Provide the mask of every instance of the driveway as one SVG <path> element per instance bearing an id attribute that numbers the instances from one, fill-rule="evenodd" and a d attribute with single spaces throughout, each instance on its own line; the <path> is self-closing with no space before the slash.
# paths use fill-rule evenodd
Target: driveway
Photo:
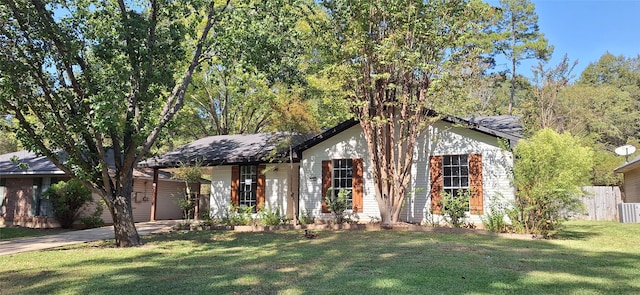
<path id="1" fill-rule="evenodd" d="M 23 238 L 5 241 L 0 241 L 0 256 L 30 251 L 46 249 L 75 244 L 108 239 L 114 239 L 114 233 L 113 226 L 106 226 L 98 228 L 66 232 L 59 234 L 35 237 Z M 180 223 L 180 220 L 162 220 L 158 221 L 136 223 L 136 227 L 139 234 L 143 235 L 160 232 L 170 231 L 173 226 Z"/>

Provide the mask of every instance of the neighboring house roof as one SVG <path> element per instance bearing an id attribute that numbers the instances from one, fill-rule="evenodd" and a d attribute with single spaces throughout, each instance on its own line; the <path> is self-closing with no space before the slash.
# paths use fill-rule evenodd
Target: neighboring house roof
<path id="1" fill-rule="evenodd" d="M 34 152 L 26 151 L 20 151 L 12 153 L 4 154 L 0 155 L 0 175 L 58 175 L 62 176 L 66 174 L 57 167 L 45 156 L 37 156 Z M 137 168 L 134 171 L 134 177 L 139 178 L 153 178 L 153 169 L 145 168 Z M 159 170 L 159 179 L 171 179 L 172 174 L 168 172 Z M 14 163 L 12 160 L 13 158 L 17 159 L 18 163 Z M 62 158 L 65 153 L 59 153 Z M 25 164 L 22 168 L 20 163 Z M 112 157 L 108 158 L 112 161 Z"/>
<path id="2" fill-rule="evenodd" d="M 273 133 L 245 134 L 233 135 L 222 135 L 206 137 L 184 145 L 166 153 L 146 160 L 139 163 L 139 167 L 153 167 L 158 168 L 179 167 L 185 164 L 193 164 L 197 162 L 203 166 L 211 166 L 227 164 L 268 162 L 274 159 L 281 159 L 288 155 L 289 146 L 288 142 L 295 146 L 308 138 L 309 136 L 285 132 L 275 132 Z M 294 152 L 293 157 L 293 161 L 299 161 L 298 157 Z"/>
<path id="3" fill-rule="evenodd" d="M 619 173 L 625 173 L 635 169 L 640 168 L 640 156 L 638 156 L 630 161 L 618 167 L 614 170 L 614 172 Z"/>

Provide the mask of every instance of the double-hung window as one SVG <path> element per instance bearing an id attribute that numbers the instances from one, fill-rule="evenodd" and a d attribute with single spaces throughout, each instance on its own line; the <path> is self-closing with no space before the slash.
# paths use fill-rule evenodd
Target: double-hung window
<path id="1" fill-rule="evenodd" d="M 469 166 L 468 155 L 447 155 L 443 157 L 443 190 L 449 197 L 467 196 L 469 189 Z M 467 198 L 466 202 L 467 212 L 469 207 L 469 201 Z"/>
<path id="2" fill-rule="evenodd" d="M 461 155 L 438 155 L 430 156 L 429 161 L 430 194 L 431 200 L 431 211 L 435 214 L 440 214 L 442 207 L 442 203 L 443 193 L 447 196 L 453 197 L 464 196 L 467 210 L 471 214 L 483 214 L 484 210 L 483 202 L 482 159 L 482 154 L 465 154 Z"/>
<path id="3" fill-rule="evenodd" d="M 239 183 L 240 181 L 238 196 L 239 196 L 238 205 L 248 207 L 253 207 L 253 211 L 256 212 L 257 208 L 257 166 L 240 166 L 240 172 Z"/>
<path id="4" fill-rule="evenodd" d="M 363 160 L 360 158 L 354 158 L 352 159 L 346 158 L 344 159 L 335 159 L 322 161 L 322 193 L 321 198 L 322 208 L 322 212 L 329 213 L 330 211 L 327 204 L 324 199 L 330 192 L 332 197 L 337 197 L 341 190 L 347 192 L 347 209 L 355 213 L 359 212 L 363 212 Z"/>
<path id="5" fill-rule="evenodd" d="M 347 209 L 352 211 L 353 207 L 353 159 L 337 159 L 333 161 L 332 181 L 333 183 L 332 197 L 337 198 L 340 191 L 345 191 L 348 193 L 347 198 Z"/>

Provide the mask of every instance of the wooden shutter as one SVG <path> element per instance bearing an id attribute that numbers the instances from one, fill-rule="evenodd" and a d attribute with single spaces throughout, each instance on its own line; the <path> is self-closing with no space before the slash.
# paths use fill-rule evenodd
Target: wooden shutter
<path id="1" fill-rule="evenodd" d="M 359 213 L 363 212 L 363 161 L 360 157 L 356 159 L 353 159 L 353 172 L 352 187 L 353 189 L 352 194 L 352 198 L 353 212 Z"/>
<path id="2" fill-rule="evenodd" d="M 483 214 L 483 192 L 482 169 L 482 154 L 470 154 L 469 157 L 469 187 L 471 191 L 470 210 L 470 214 Z"/>
<path id="3" fill-rule="evenodd" d="M 327 161 L 322 161 L 322 189 L 321 193 L 322 211 L 324 213 L 330 213 L 330 211 L 324 199 L 332 185 L 332 161 L 330 160 L 325 160 Z"/>
<path id="4" fill-rule="evenodd" d="M 231 201 L 232 205 L 237 206 L 239 205 L 239 200 L 238 196 L 239 192 L 240 175 L 239 166 L 232 166 L 231 177 Z"/>
<path id="5" fill-rule="evenodd" d="M 256 210 L 260 210 L 264 207 L 265 201 L 266 181 L 266 177 L 264 173 L 264 171 L 266 167 L 265 165 L 258 165 L 257 170 L 257 187 L 256 198 L 257 196 L 256 205 Z"/>
<path id="6" fill-rule="evenodd" d="M 443 182 L 443 171 L 442 164 L 443 156 L 431 156 L 429 160 L 430 185 L 431 207 L 431 214 L 440 214 L 442 209 L 441 202 L 442 198 Z"/>

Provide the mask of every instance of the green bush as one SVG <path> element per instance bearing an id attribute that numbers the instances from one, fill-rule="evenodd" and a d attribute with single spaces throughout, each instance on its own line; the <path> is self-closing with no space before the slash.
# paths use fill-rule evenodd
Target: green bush
<path id="1" fill-rule="evenodd" d="M 300 215 L 299 218 L 299 222 L 304 225 L 306 225 L 315 223 L 315 219 L 312 213 L 312 211 L 304 210 L 303 210 Z"/>
<path id="2" fill-rule="evenodd" d="M 482 222 L 485 229 L 492 232 L 502 233 L 508 231 L 509 225 L 505 219 L 507 215 L 507 210 L 504 205 L 505 204 L 495 199 L 491 202 L 490 211 L 486 215 L 481 217 Z"/>
<path id="3" fill-rule="evenodd" d="M 91 216 L 80 217 L 79 220 L 84 224 L 85 228 L 92 228 L 101 227 L 105 224 L 103 219 L 101 218 L 104 208 L 103 200 L 99 200 L 101 201 L 96 203 L 96 209 L 93 214 L 89 215 Z"/>
<path id="4" fill-rule="evenodd" d="M 345 212 L 348 206 L 348 197 L 352 192 L 342 189 L 338 192 L 337 196 L 334 196 L 333 189 L 330 189 L 324 199 L 329 209 L 334 215 L 334 220 L 337 224 L 341 224 L 347 222 L 349 218 L 346 218 Z"/>
<path id="5" fill-rule="evenodd" d="M 223 224 L 232 226 L 239 225 L 250 225 L 254 223 L 253 216 L 252 218 L 253 210 L 253 206 L 239 206 L 231 205 L 228 206 L 222 219 Z"/>
<path id="6" fill-rule="evenodd" d="M 469 209 L 470 194 L 469 190 L 458 190 L 456 196 L 443 192 L 443 197 L 441 201 L 442 207 L 442 212 L 445 220 L 450 226 L 455 228 L 459 228 L 463 226 L 466 219 L 466 213 Z"/>
<path id="7" fill-rule="evenodd" d="M 258 216 L 260 223 L 261 223 L 268 226 L 275 226 L 286 223 L 287 219 L 285 215 L 281 215 L 279 209 L 273 210 L 269 208 L 263 208 L 258 212 Z"/>
<path id="8" fill-rule="evenodd" d="M 515 182 L 518 188 L 516 196 L 516 211 L 509 215 L 515 227 L 522 229 L 528 233 L 539 234 L 546 237 L 554 233 L 565 219 L 566 214 L 579 211 L 582 205 L 579 198 L 582 194 L 581 187 L 589 184 L 590 175 L 592 171 L 594 154 L 591 148 L 583 146 L 580 140 L 568 133 L 559 134 L 551 129 L 546 128 L 537 132 L 529 139 L 520 140 L 514 151 L 516 158 L 514 165 Z"/>
<path id="9" fill-rule="evenodd" d="M 59 222 L 62 228 L 72 228 L 73 224 L 79 217 L 81 213 L 80 209 L 86 204 L 92 201 L 91 191 L 81 183 L 78 181 L 73 179 L 66 182 L 62 181 L 54 184 L 46 191 L 43 194 L 51 200 L 54 213 L 54 215 Z"/>

